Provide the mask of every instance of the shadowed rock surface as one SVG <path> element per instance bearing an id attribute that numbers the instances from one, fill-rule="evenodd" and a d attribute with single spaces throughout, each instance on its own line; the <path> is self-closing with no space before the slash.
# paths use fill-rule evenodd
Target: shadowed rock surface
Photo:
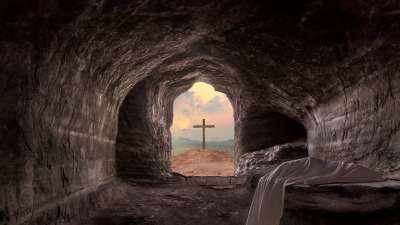
<path id="1" fill-rule="evenodd" d="M 220 189 L 216 186 L 202 186 L 183 184 L 179 183 L 166 185 L 158 185 L 150 187 L 143 184 L 139 186 L 124 183 L 120 183 L 114 189 L 118 197 L 112 199 L 106 204 L 100 204 L 96 211 L 92 211 L 90 217 L 82 217 L 81 221 L 73 221 L 64 225 L 80 224 L 81 225 L 174 225 L 178 224 L 187 225 L 191 224 L 208 225 L 241 225 L 245 223 L 252 194 L 246 187 L 240 187 Z M 400 182 L 393 182 L 392 184 L 388 183 L 386 188 L 377 188 L 372 184 L 343 185 L 339 184 L 328 185 L 324 187 L 294 186 L 288 187 L 285 203 L 284 215 L 281 224 L 286 225 L 298 224 L 303 225 L 317 224 L 350 225 L 363 225 L 367 224 L 380 225 L 397 225 L 400 217 L 396 210 L 400 207 Z"/>
<path id="2" fill-rule="evenodd" d="M 144 186 L 129 186 L 124 190 L 123 198 L 114 200 L 111 204 L 98 211 L 88 220 L 81 221 L 81 225 L 163 225 L 175 225 L 179 224 L 184 225 L 194 224 L 203 225 L 241 225 L 245 223 L 247 213 L 251 198 L 251 194 L 244 188 L 218 190 L 214 189 L 204 188 L 197 186 L 173 185 L 165 185 L 161 186 L 154 186 L 151 188 Z"/>
<path id="3" fill-rule="evenodd" d="M 354 225 L 362 225 L 366 224 L 381 225 L 399 225 L 400 217 L 399 213 L 400 209 L 400 181 L 387 181 L 385 182 L 350 184 L 333 184 L 317 186 L 298 185 L 288 187 L 285 196 L 285 211 L 280 224 L 289 225 L 295 224 L 300 225 L 320 224 L 339 225 L 345 224 Z"/>
<path id="4" fill-rule="evenodd" d="M 400 208 L 400 181 L 386 181 L 384 182 L 351 184 L 330 184 L 317 186 L 297 185 L 290 187 L 286 193 L 286 203 L 285 207 L 292 210 L 314 210 L 337 213 L 365 213 L 363 214 L 389 209 L 396 213 Z"/>
<path id="5" fill-rule="evenodd" d="M 47 1 L 25 0 L 2 0 L 0 7 L 0 210 L 9 216 L 12 224 L 35 224 L 29 219 L 44 216 L 50 219 L 37 224 L 57 224 L 58 220 L 74 217 L 93 206 L 95 191 L 115 178 L 160 180 L 170 176 L 170 128 L 172 121 L 172 105 L 174 98 L 187 89 L 196 81 L 206 81 L 227 95 L 233 105 L 235 124 L 235 161 L 243 154 L 300 139 L 307 139 L 309 155 L 317 158 L 357 163 L 391 177 L 400 177 L 400 2 L 387 0 L 306 0 L 236 0 L 163 1 L 149 0 L 51 0 Z"/>
<path id="6" fill-rule="evenodd" d="M 239 176 L 248 175 L 264 175 L 269 169 L 274 168 L 286 161 L 288 161 L 303 158 L 308 156 L 308 150 L 307 145 L 304 141 L 300 141 L 278 145 L 262 150 L 256 151 L 249 153 L 243 154 L 240 158 L 236 166 L 235 175 Z"/>

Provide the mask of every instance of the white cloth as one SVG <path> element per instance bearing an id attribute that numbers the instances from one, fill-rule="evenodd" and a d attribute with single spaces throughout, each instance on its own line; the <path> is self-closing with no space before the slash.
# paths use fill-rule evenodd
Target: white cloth
<path id="1" fill-rule="evenodd" d="M 304 158 L 283 163 L 269 172 L 260 179 L 253 198 L 247 220 L 246 225 L 279 225 L 281 217 L 283 212 L 284 202 L 285 187 L 289 185 L 304 184 L 314 185 L 338 183 L 353 183 L 372 182 L 383 181 L 384 179 L 381 175 L 371 170 L 357 164 L 323 160 L 311 158 Z"/>

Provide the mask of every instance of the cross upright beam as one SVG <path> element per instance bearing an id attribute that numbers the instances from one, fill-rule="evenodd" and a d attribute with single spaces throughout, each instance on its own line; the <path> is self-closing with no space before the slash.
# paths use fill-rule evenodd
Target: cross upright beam
<path id="1" fill-rule="evenodd" d="M 205 119 L 203 117 L 202 124 L 203 125 L 194 125 L 193 128 L 202 128 L 202 132 L 203 134 L 202 139 L 203 137 L 202 142 L 202 148 L 203 150 L 206 149 L 205 140 L 205 129 L 208 128 L 213 128 L 216 126 L 214 125 L 206 125 Z"/>

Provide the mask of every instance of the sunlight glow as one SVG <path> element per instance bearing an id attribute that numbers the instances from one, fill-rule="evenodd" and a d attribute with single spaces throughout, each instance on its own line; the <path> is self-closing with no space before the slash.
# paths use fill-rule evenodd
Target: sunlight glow
<path id="1" fill-rule="evenodd" d="M 200 124 L 203 118 L 205 118 L 207 124 L 213 124 L 217 127 L 207 130 L 207 140 L 211 141 L 214 140 L 222 140 L 233 139 L 233 134 L 234 126 L 232 105 L 226 95 L 220 92 L 215 91 L 214 87 L 204 82 L 196 82 L 188 91 L 177 97 L 174 103 L 174 114 L 173 123 L 171 129 L 172 138 L 185 138 L 199 140 L 201 139 L 201 129 L 193 129 L 192 126 L 195 125 Z"/>
<path id="2" fill-rule="evenodd" d="M 226 99 L 226 95 L 220 92 L 215 91 L 214 87 L 206 83 L 202 82 L 197 82 L 187 91 L 194 93 L 194 97 L 196 98 L 204 104 L 206 104 L 215 97 L 217 96 L 223 98 L 225 97 Z"/>

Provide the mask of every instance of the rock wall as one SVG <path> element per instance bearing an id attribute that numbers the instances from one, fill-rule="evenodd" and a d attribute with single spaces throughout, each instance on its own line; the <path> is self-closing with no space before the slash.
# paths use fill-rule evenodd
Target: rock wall
<path id="1" fill-rule="evenodd" d="M 64 224 L 77 224 L 79 220 L 87 219 L 97 209 L 108 204 L 121 195 L 121 184 L 116 181 L 109 181 L 111 182 L 100 183 L 72 193 L 67 196 L 50 201 L 43 204 L 37 205 L 33 213 L 19 217 L 17 223 L 23 225 L 38 225 L 47 224 L 51 225 Z M 11 219 L 11 225 L 17 222 L 13 219 Z"/>
<path id="2" fill-rule="evenodd" d="M 251 152 L 242 155 L 237 163 L 235 173 L 236 176 L 250 175 L 254 175 L 259 174 L 264 175 L 268 170 L 277 166 L 286 161 L 288 161 L 303 158 L 308 156 L 308 151 L 307 144 L 302 140 L 298 140 L 300 141 L 278 145 L 265 149 Z"/>
<path id="3" fill-rule="evenodd" d="M 343 94 L 341 94 L 319 107 L 314 111 L 316 120 L 316 126 L 309 130 L 309 142 L 310 154 L 316 157 L 328 159 L 356 162 L 381 172 L 389 176 L 399 177 L 400 173 L 400 169 L 398 163 L 400 159 L 399 156 L 398 136 L 400 125 L 399 105 L 400 101 L 400 88 L 399 90 L 400 78 L 399 71 L 390 69 L 387 67 L 381 69 L 375 74 L 367 77 L 360 83 L 345 89 Z M 395 77 L 389 73 L 396 73 Z"/>
<path id="4" fill-rule="evenodd" d="M 68 9 L 74 12 L 63 12 L 64 8 L 53 1 L 54 5 L 37 4 L 18 1 L 5 1 L 0 4 L 1 15 L 0 50 L 0 102 L 0 174 L 0 211 L 10 217 L 10 224 L 44 224 L 50 221 L 35 222 L 31 220 L 44 214 L 44 220 L 49 216 L 55 224 L 58 217 L 72 217 L 91 205 L 85 195 L 96 190 L 96 187 L 110 180 L 114 175 L 114 146 L 116 131 L 116 107 L 118 103 L 114 97 L 100 90 L 99 85 L 94 85 L 89 77 L 89 70 L 83 71 L 88 64 L 88 60 L 81 60 L 76 53 L 77 44 L 72 41 L 59 38 L 57 31 L 74 19 L 82 12 L 84 6 L 70 2 Z M 68 206 L 82 204 L 69 211 Z"/>
<path id="5" fill-rule="evenodd" d="M 26 108 L 16 107 L 18 117 L 12 125 L 14 131 L 7 134 L 14 136 L 5 142 L 14 144 L 3 145 L 1 153 L 7 155 L 8 161 L 2 160 L 2 164 L 6 167 L 0 187 L 0 207 L 11 219 L 11 224 L 18 224 L 36 214 L 38 209 L 45 205 L 55 206 L 69 201 L 69 197 L 75 193 L 85 192 L 85 189 L 92 190 L 94 186 L 102 184 L 114 176 L 115 155 L 114 144 L 116 122 L 112 112 L 107 111 L 107 107 L 111 107 L 116 103 L 96 92 L 88 94 L 83 90 L 66 85 L 64 90 L 55 85 L 49 96 L 38 93 L 24 93 L 21 97 Z"/>
<path id="6" fill-rule="evenodd" d="M 128 179 L 131 178 L 159 178 L 168 174 L 170 170 L 170 156 L 171 144 L 169 127 L 172 125 L 171 114 L 172 102 L 167 98 L 164 87 L 159 87 L 148 82 L 142 81 L 134 87 L 125 99 L 120 109 L 119 118 L 118 135 L 116 141 L 116 158 L 117 172 L 118 176 Z"/>
<path id="7" fill-rule="evenodd" d="M 237 158 L 245 151 L 254 151 L 252 144 L 257 142 L 257 149 L 271 144 L 267 138 L 259 137 L 260 141 L 247 137 L 247 131 L 257 130 L 245 121 L 258 112 L 276 112 L 297 122 L 287 125 L 301 124 L 306 128 L 311 155 L 322 158 L 354 161 L 391 175 L 398 175 L 397 139 L 398 135 L 399 63 L 399 1 L 372 2 L 340 0 L 336 1 L 313 0 L 308 2 L 284 0 L 262 1 L 232 0 L 180 1 L 67 1 L 34 1 L 6 0 L 0 2 L 0 154 L 0 173 L 0 209 L 12 217 L 13 223 L 46 203 L 56 202 L 74 193 L 98 185 L 115 176 L 115 142 L 117 134 L 118 111 L 128 93 L 142 80 L 150 78 L 150 99 L 156 99 L 148 105 L 147 123 L 151 125 L 150 133 L 166 137 L 165 125 L 159 126 L 167 109 L 165 99 L 174 99 L 173 95 L 184 90 L 190 82 L 202 79 L 228 95 L 235 110 L 235 129 Z M 158 149 L 166 140 L 158 137 Z"/>

